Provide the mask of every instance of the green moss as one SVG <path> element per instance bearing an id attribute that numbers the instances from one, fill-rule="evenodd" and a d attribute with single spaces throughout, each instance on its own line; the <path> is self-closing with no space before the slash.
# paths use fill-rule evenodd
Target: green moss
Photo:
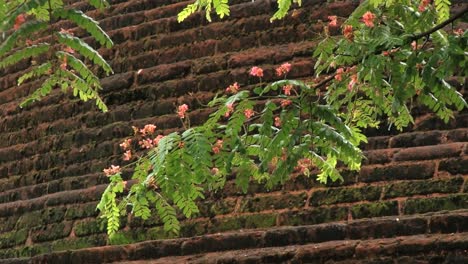
<path id="1" fill-rule="evenodd" d="M 397 201 L 386 201 L 384 202 L 377 202 L 365 204 L 361 204 L 357 205 L 351 207 L 351 211 L 353 218 L 357 219 L 362 218 L 377 217 L 381 216 L 398 215 L 398 205 Z"/>
<path id="2" fill-rule="evenodd" d="M 291 208 L 304 208 L 307 198 L 306 192 L 298 194 L 288 194 L 277 196 L 264 196 L 244 199 L 242 203 L 240 208 L 242 212 L 256 212 L 266 210 L 276 209 Z"/>
<path id="3" fill-rule="evenodd" d="M 97 216 L 98 215 L 98 211 L 96 210 L 96 206 L 97 204 L 93 202 L 93 203 L 84 204 L 72 206 L 67 209 L 64 217 L 68 220 L 75 219 Z"/>
<path id="4" fill-rule="evenodd" d="M 271 227 L 276 225 L 277 214 L 256 214 L 252 215 L 249 215 L 245 217 L 245 228 L 262 228 Z"/>
<path id="5" fill-rule="evenodd" d="M 26 229 L 20 229 L 22 230 L 13 231 L 3 234 L 0 237 L 0 248 L 5 248 L 12 247 L 17 245 L 24 244 L 28 236 L 28 230 Z"/>
<path id="6" fill-rule="evenodd" d="M 459 177 L 453 178 L 440 180 L 420 181 L 413 181 L 405 182 L 390 184 L 384 196 L 388 198 L 398 197 L 402 197 L 414 195 L 421 195 L 435 193 L 455 193 L 459 191 L 461 186 L 463 183 L 463 178 Z"/>
<path id="7" fill-rule="evenodd" d="M 106 232 L 105 222 L 98 220 L 84 220 L 86 221 L 81 221 L 75 224 L 75 228 L 74 229 L 75 235 L 80 236 L 86 236 L 86 235 L 102 233 Z"/>
<path id="8" fill-rule="evenodd" d="M 297 212 L 287 212 L 280 215 L 279 220 L 281 225 L 295 225 L 293 226 L 302 225 L 306 225 L 324 223 L 328 222 L 346 220 L 348 213 L 348 209 L 345 207 L 327 207 L 315 208 L 301 211 Z"/>
<path id="9" fill-rule="evenodd" d="M 433 212 L 447 210 L 451 210 L 464 209 L 468 208 L 468 194 L 458 194 L 456 195 L 451 195 L 444 197 L 440 197 L 417 199 L 409 199 L 405 204 L 404 210 L 405 214 L 411 214 L 418 213 Z"/>
<path id="10" fill-rule="evenodd" d="M 316 191 L 311 195 L 310 202 L 311 205 L 316 206 L 334 204 L 350 202 L 363 201 L 367 200 L 369 201 L 378 200 L 380 197 L 382 191 L 381 187 L 375 186 L 364 186 L 366 187 L 356 188 L 347 187 L 337 188 L 330 188 L 323 190 Z"/>
<path id="11" fill-rule="evenodd" d="M 107 235 L 103 234 L 99 234 L 101 235 L 94 235 L 85 237 L 77 238 L 70 238 L 53 241 L 51 244 L 51 251 L 59 251 L 86 248 L 106 245 L 107 241 Z"/>
<path id="12" fill-rule="evenodd" d="M 111 245 L 118 245 L 129 244 L 147 240 L 149 236 L 148 231 L 141 229 L 133 229 L 128 231 L 124 231 L 122 230 L 114 234 L 110 237 L 109 236 L 109 241 Z"/>
<path id="13" fill-rule="evenodd" d="M 22 215 L 18 221 L 16 225 L 16 229 L 27 228 L 44 225 L 42 224 L 46 221 L 44 221 L 43 214 L 41 211 L 36 211 L 28 213 Z"/>

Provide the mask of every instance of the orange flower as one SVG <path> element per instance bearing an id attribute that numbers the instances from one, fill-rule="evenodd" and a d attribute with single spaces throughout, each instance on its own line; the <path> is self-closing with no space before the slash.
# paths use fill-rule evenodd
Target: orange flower
<path id="1" fill-rule="evenodd" d="M 336 71 L 336 73 L 334 77 L 337 81 L 342 81 L 342 74 L 344 73 L 344 69 L 342 68 L 338 68 Z"/>
<path id="2" fill-rule="evenodd" d="M 287 99 L 285 99 L 280 102 L 280 103 L 283 108 L 288 106 L 292 104 L 292 101 Z"/>
<path id="3" fill-rule="evenodd" d="M 287 74 L 291 69 L 291 64 L 289 63 L 283 63 L 282 65 L 277 68 L 276 68 L 275 72 L 276 71 L 277 76 L 281 76 Z"/>
<path id="4" fill-rule="evenodd" d="M 132 155 L 131 150 L 127 150 L 124 154 L 123 160 L 126 161 L 130 160 L 132 157 Z"/>
<path id="5" fill-rule="evenodd" d="M 377 17 L 372 12 L 368 11 L 362 16 L 362 19 L 366 26 L 371 28 L 374 27 L 374 19 Z"/>
<path id="6" fill-rule="evenodd" d="M 244 109 L 244 114 L 247 119 L 251 118 L 254 114 L 254 111 L 251 109 L 246 109 L 245 111 Z"/>
<path id="7" fill-rule="evenodd" d="M 352 25 L 345 25 L 343 30 L 343 34 L 347 40 L 348 39 L 350 41 L 354 40 L 353 39 L 353 29 Z"/>
<path id="8" fill-rule="evenodd" d="M 337 27 L 337 16 L 328 16 L 329 22 L 330 20 L 329 25 L 331 27 Z"/>
<path id="9" fill-rule="evenodd" d="M 182 104 L 184 105 L 180 105 L 178 108 L 178 109 L 177 113 L 180 118 L 183 119 L 185 116 L 186 111 L 189 109 L 187 104 Z"/>
<path id="10" fill-rule="evenodd" d="M 417 48 L 418 46 L 416 41 L 413 41 L 411 44 L 411 46 L 413 50 L 417 50 Z"/>
<path id="11" fill-rule="evenodd" d="M 157 127 L 155 125 L 151 124 L 146 124 L 148 125 L 145 125 L 143 129 L 140 130 L 140 133 L 144 136 L 148 134 L 154 134 L 155 130 Z"/>
<path id="12" fill-rule="evenodd" d="M 432 0 L 421 0 L 420 4 L 418 8 L 419 13 L 420 12 L 424 12 L 431 1 Z"/>
<path id="13" fill-rule="evenodd" d="M 250 72 L 250 75 L 255 76 L 260 78 L 263 77 L 263 69 L 259 67 L 255 66 L 253 67 L 252 68 Z"/>
<path id="14" fill-rule="evenodd" d="M 230 93 L 234 94 L 238 92 L 240 88 L 239 84 L 236 81 L 235 83 L 226 88 L 226 92 L 229 93 Z"/>
<path id="15" fill-rule="evenodd" d="M 351 76 L 351 79 L 349 83 L 348 84 L 348 90 L 351 91 L 352 91 L 352 90 L 354 86 L 358 81 L 357 76 L 356 74 L 355 74 Z"/>
<path id="16" fill-rule="evenodd" d="M 103 170 L 104 174 L 109 177 L 110 176 L 115 175 L 121 172 L 121 170 L 119 166 L 118 166 L 111 165 L 111 167 Z"/>
<path id="17" fill-rule="evenodd" d="M 21 14 L 17 16 L 15 20 L 14 26 L 14 30 L 18 30 L 22 24 L 26 21 L 26 18 L 24 14 Z"/>
<path id="18" fill-rule="evenodd" d="M 291 95 L 291 91 L 293 87 L 291 86 L 293 85 L 284 85 L 286 86 L 282 86 L 284 87 L 282 88 L 285 95 Z"/>
<path id="19" fill-rule="evenodd" d="M 224 115 L 225 117 L 229 117 L 230 115 L 234 110 L 233 104 L 231 103 L 229 104 L 227 104 L 227 110 L 225 114 Z"/>
<path id="20" fill-rule="evenodd" d="M 140 141 L 139 142 L 140 147 L 145 149 L 149 149 L 153 147 L 153 140 L 149 139 L 145 139 Z"/>
<path id="21" fill-rule="evenodd" d="M 130 148 L 131 146 L 132 139 L 127 139 L 123 141 L 119 146 L 124 150 L 126 150 Z"/>
<path id="22" fill-rule="evenodd" d="M 212 148 L 212 150 L 214 154 L 218 154 L 222 148 L 223 146 L 223 140 L 217 140 L 217 141 Z"/>
<path id="23" fill-rule="evenodd" d="M 158 145 L 160 140 L 165 136 L 162 135 L 158 135 L 157 137 L 153 139 L 153 143 L 156 147 Z"/>
<path id="24" fill-rule="evenodd" d="M 280 127 L 281 125 L 281 120 L 279 116 L 276 116 L 274 119 L 274 123 L 276 127 Z"/>

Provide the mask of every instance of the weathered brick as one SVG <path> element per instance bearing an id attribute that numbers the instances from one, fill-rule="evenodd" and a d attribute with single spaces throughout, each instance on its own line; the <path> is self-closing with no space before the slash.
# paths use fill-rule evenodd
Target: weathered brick
<path id="1" fill-rule="evenodd" d="M 72 227 L 72 222 L 63 222 L 61 223 L 48 225 L 48 226 L 33 229 L 31 236 L 32 241 L 36 243 L 41 242 L 55 240 L 66 237 L 70 234 Z"/>
<path id="2" fill-rule="evenodd" d="M 416 163 L 395 164 L 384 166 L 363 166 L 360 172 L 359 181 L 367 182 L 386 181 L 399 180 L 422 179 L 427 179 L 432 177 L 435 171 L 435 164 L 432 162 L 420 162 Z"/>
<path id="3" fill-rule="evenodd" d="M 430 218 L 430 225 L 429 225 L 431 233 L 440 233 L 438 232 L 445 233 L 466 232 L 468 229 L 468 214 L 457 214 L 453 215 L 447 214 L 449 215 L 437 215 Z"/>
<path id="4" fill-rule="evenodd" d="M 378 217 L 383 216 L 398 215 L 398 202 L 394 201 L 385 201 L 381 202 L 366 203 L 355 205 L 350 208 L 352 216 L 355 219 L 363 218 Z"/>
<path id="5" fill-rule="evenodd" d="M 339 221 L 346 220 L 348 216 L 348 209 L 345 207 L 320 207 L 311 209 L 281 213 L 278 218 L 278 223 L 281 225 L 305 225 L 316 224 L 335 221 Z"/>
<path id="6" fill-rule="evenodd" d="M 267 196 L 261 196 L 250 198 L 243 198 L 240 208 L 241 212 L 252 212 L 268 210 L 274 210 L 286 208 L 292 209 L 295 208 L 299 208 L 299 209 L 304 207 L 307 199 L 307 195 L 304 191 L 304 193 L 296 194 L 273 195 Z"/>
<path id="7" fill-rule="evenodd" d="M 0 248 L 5 248 L 12 247 L 25 243 L 26 240 L 28 236 L 28 230 L 26 229 L 20 229 L 11 232 L 5 233 L 0 235 Z"/>
<path id="8" fill-rule="evenodd" d="M 414 147 L 418 146 L 435 145 L 441 143 L 442 132 L 438 131 L 432 131 L 428 132 L 422 132 L 404 133 L 399 135 L 393 136 L 390 140 L 390 147 L 395 148 Z"/>
<path id="9" fill-rule="evenodd" d="M 325 190 L 314 191 L 311 196 L 309 201 L 310 205 L 314 206 L 327 205 L 332 204 L 345 203 L 369 200 L 367 201 L 378 200 L 381 194 L 382 188 L 378 186 L 363 186 L 365 187 L 354 188 L 350 187 L 334 188 L 329 188 Z"/>
<path id="10" fill-rule="evenodd" d="M 460 155 L 462 150 L 466 144 L 462 143 L 450 143 L 452 144 L 447 144 L 431 146 L 426 146 L 410 148 L 402 149 L 395 154 L 394 158 L 396 161 L 415 160 L 420 160 L 433 159 L 444 158 L 455 157 Z"/>
<path id="11" fill-rule="evenodd" d="M 404 213 L 407 214 L 423 213 L 428 212 L 434 212 L 446 210 L 454 210 L 468 208 L 468 194 L 456 194 L 443 197 L 423 198 L 412 199 L 408 199 L 405 203 L 404 208 Z"/>
<path id="12" fill-rule="evenodd" d="M 439 165 L 439 170 L 446 171 L 450 173 L 455 175 L 458 174 L 468 174 L 468 157 L 461 157 L 459 158 L 453 158 L 441 161 Z"/>
<path id="13" fill-rule="evenodd" d="M 416 195 L 421 195 L 435 193 L 457 193 L 463 183 L 463 178 L 458 177 L 456 178 L 435 180 L 431 180 L 427 181 L 426 180 L 416 181 L 407 181 L 403 182 L 393 183 L 385 187 L 385 191 L 384 198 L 402 197 Z"/>

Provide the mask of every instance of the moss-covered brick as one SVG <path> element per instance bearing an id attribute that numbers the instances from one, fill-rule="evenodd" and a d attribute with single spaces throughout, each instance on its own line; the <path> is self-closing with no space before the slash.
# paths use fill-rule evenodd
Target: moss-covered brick
<path id="1" fill-rule="evenodd" d="M 252 214 L 254 215 L 249 215 L 245 216 L 245 228 L 251 229 L 256 228 L 265 228 L 275 226 L 278 215 L 276 214 Z"/>
<path id="2" fill-rule="evenodd" d="M 64 216 L 66 211 L 66 208 L 64 207 L 50 207 L 43 211 L 44 219 L 46 219 L 47 224 L 48 223 L 55 223 L 60 222 L 64 220 Z"/>
<path id="3" fill-rule="evenodd" d="M 264 228 L 274 226 L 276 225 L 276 220 L 278 215 L 275 213 L 265 213 L 261 214 L 244 215 L 231 217 L 215 218 L 211 219 L 209 223 L 206 227 L 206 233 L 213 233 L 244 229 Z"/>
<path id="4" fill-rule="evenodd" d="M 184 237 L 190 237 L 202 235 L 206 233 L 208 222 L 203 220 L 186 220 L 188 221 L 184 221 L 181 225 L 180 235 Z"/>
<path id="5" fill-rule="evenodd" d="M 421 198 L 415 199 L 410 199 L 406 201 L 404 208 L 404 213 L 407 214 L 423 213 L 428 212 L 433 212 L 447 210 L 451 210 L 464 209 L 468 208 L 468 194 L 458 194 L 454 195 L 450 195 L 445 197 Z"/>
<path id="6" fill-rule="evenodd" d="M 383 166 L 379 166 L 375 167 L 373 166 L 368 166 L 362 167 L 360 173 L 359 177 L 359 181 L 366 182 L 388 181 L 397 180 L 425 179 L 431 178 L 435 171 L 435 163 L 431 161 L 427 161 L 425 162 L 414 163 L 406 164 L 395 164 Z"/>
<path id="7" fill-rule="evenodd" d="M 368 201 L 378 200 L 380 197 L 382 188 L 378 186 L 363 186 L 365 187 L 354 188 L 350 187 L 336 188 L 329 188 L 325 190 L 319 190 L 312 193 L 309 203 L 314 206 L 326 205 L 333 204 L 344 203 L 369 200 Z"/>
<path id="8" fill-rule="evenodd" d="M 459 158 L 453 158 L 441 161 L 439 165 L 439 170 L 444 171 L 446 171 L 454 175 L 461 174 L 468 174 L 468 157 L 461 157 Z"/>
<path id="9" fill-rule="evenodd" d="M 64 222 L 60 223 L 48 225 L 46 228 L 36 228 L 32 231 L 31 238 L 33 242 L 41 242 L 54 240 L 66 237 L 70 234 L 72 226 L 72 222 Z"/>
<path id="10" fill-rule="evenodd" d="M 51 249 L 51 251 L 57 251 L 70 250 L 84 248 L 88 248 L 93 247 L 102 246 L 106 245 L 107 241 L 107 235 L 105 234 L 99 234 L 97 235 L 93 235 L 85 237 L 79 237 L 62 239 L 53 241 L 50 245 Z"/>
<path id="11" fill-rule="evenodd" d="M 28 236 L 28 230 L 26 229 L 19 229 L 21 230 L 17 230 L 6 233 L 0 235 L 0 248 L 6 248 L 16 246 L 22 244 L 24 244 Z"/>
<path id="12" fill-rule="evenodd" d="M 16 229 L 27 228 L 29 228 L 44 225 L 42 224 L 46 221 L 45 220 L 41 211 L 34 211 L 32 212 L 23 214 L 19 219 L 16 225 Z"/>
<path id="13" fill-rule="evenodd" d="M 355 219 L 363 218 L 378 217 L 383 216 L 398 215 L 398 201 L 384 201 L 382 202 L 377 202 L 361 204 L 355 205 L 350 208 L 352 216 Z"/>
<path id="14" fill-rule="evenodd" d="M 298 211 L 297 212 L 293 211 L 287 212 L 280 214 L 279 219 L 279 225 L 307 225 L 324 223 L 328 222 L 346 220 L 348 213 L 348 207 L 339 207 L 335 206 L 333 207 L 323 207 L 304 210 Z"/>
<path id="15" fill-rule="evenodd" d="M 298 194 L 286 194 L 266 196 L 255 197 L 243 198 L 240 208 L 241 212 L 255 212 L 267 210 L 271 210 L 287 208 L 304 208 L 307 198 L 307 194 L 305 192 Z"/>
<path id="16" fill-rule="evenodd" d="M 146 231 L 148 230 L 138 229 L 132 229 L 127 231 L 121 230 L 109 237 L 109 243 L 113 245 L 121 245 L 134 243 L 146 240 L 149 236 L 149 232 Z"/>
<path id="17" fill-rule="evenodd" d="M 106 227 L 105 222 L 100 219 L 92 219 L 94 220 L 89 220 L 77 221 L 74 226 L 74 231 L 75 235 L 80 237 L 82 236 L 86 236 L 92 234 L 105 233 L 106 231 Z"/>
<path id="18" fill-rule="evenodd" d="M 422 195 L 434 193 L 457 193 L 460 189 L 463 182 L 463 178 L 457 177 L 458 178 L 443 179 L 437 180 L 415 181 L 410 181 L 394 183 L 390 184 L 386 189 L 384 198 L 402 197 L 414 195 Z"/>
<path id="19" fill-rule="evenodd" d="M 2 233 L 10 231 L 14 229 L 17 222 L 19 218 L 19 216 L 11 216 L 7 217 L 4 217 L 0 218 L 0 233 Z"/>
<path id="20" fill-rule="evenodd" d="M 200 215 L 203 216 L 210 217 L 232 213 L 234 210 L 236 203 L 237 199 L 228 199 L 213 201 L 211 200 L 202 202 L 198 205 L 200 210 Z"/>
<path id="21" fill-rule="evenodd" d="M 31 257 L 37 255 L 48 253 L 52 252 L 51 251 L 50 243 L 43 243 L 39 244 L 35 244 L 31 246 L 27 246 L 17 249 L 17 257 L 25 258 L 27 257 Z"/>
<path id="22" fill-rule="evenodd" d="M 97 203 L 92 202 L 94 203 L 81 204 L 77 205 L 73 205 L 66 209 L 65 218 L 67 220 L 71 220 L 97 216 L 99 212 L 96 208 Z"/>

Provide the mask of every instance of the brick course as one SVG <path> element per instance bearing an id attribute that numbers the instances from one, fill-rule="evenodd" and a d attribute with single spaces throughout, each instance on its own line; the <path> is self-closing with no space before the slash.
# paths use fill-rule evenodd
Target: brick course
<path id="1" fill-rule="evenodd" d="M 182 103 L 190 104 L 192 124 L 200 124 L 208 114 L 193 97 L 204 103 L 235 80 L 243 87 L 250 87 L 258 82 L 247 75 L 251 66 L 259 65 L 265 69 L 265 81 L 275 81 L 274 68 L 287 60 L 294 66 L 288 77 L 305 79 L 313 75 L 312 51 L 316 43 L 313 39 L 320 30 L 316 22 L 326 20 L 328 15 L 348 16 L 356 6 L 357 1 L 304 1 L 304 6 L 295 10 L 295 16 L 271 23 L 269 19 L 276 8 L 272 0 L 234 0 L 230 18 L 209 23 L 199 13 L 179 25 L 174 17 L 188 1 L 162 0 L 121 1 L 114 0 L 111 7 L 102 13 L 93 10 L 83 2 L 74 3 L 99 21 L 117 44 L 112 50 L 101 50 L 117 74 L 102 78 L 104 99 L 110 108 L 108 114 L 97 111 L 92 103 L 83 103 L 57 92 L 22 110 L 17 106 L 37 83 L 29 82 L 17 87 L 16 80 L 29 65 L 22 64 L 0 72 L 0 247 L 0 259 L 8 259 L 6 263 L 82 263 L 137 261 L 143 259 L 161 257 L 160 263 L 190 261 L 195 263 L 228 262 L 270 263 L 275 261 L 349 263 L 385 263 L 395 257 L 403 263 L 410 256 L 423 261 L 466 261 L 467 236 L 468 182 L 468 112 L 461 112 L 446 125 L 422 108 L 415 112 L 415 125 L 401 133 L 384 128 L 366 131 L 370 141 L 362 146 L 367 157 L 360 172 L 344 172 L 344 182 L 324 185 L 302 175 L 292 175 L 287 184 L 269 189 L 252 183 L 246 195 L 242 193 L 230 178 L 223 190 L 200 204 L 201 213 L 192 219 L 182 221 L 180 239 L 136 243 L 142 241 L 174 237 L 164 232 L 158 218 L 151 218 L 145 221 L 129 217 L 123 220 L 125 224 L 114 243 L 128 246 L 108 246 L 104 225 L 97 218 L 95 207 L 108 181 L 101 170 L 122 160 L 119 141 L 132 134 L 131 126 L 154 123 L 162 133 L 181 129 L 174 107 Z M 460 87 L 461 92 L 466 95 L 466 88 Z"/>

